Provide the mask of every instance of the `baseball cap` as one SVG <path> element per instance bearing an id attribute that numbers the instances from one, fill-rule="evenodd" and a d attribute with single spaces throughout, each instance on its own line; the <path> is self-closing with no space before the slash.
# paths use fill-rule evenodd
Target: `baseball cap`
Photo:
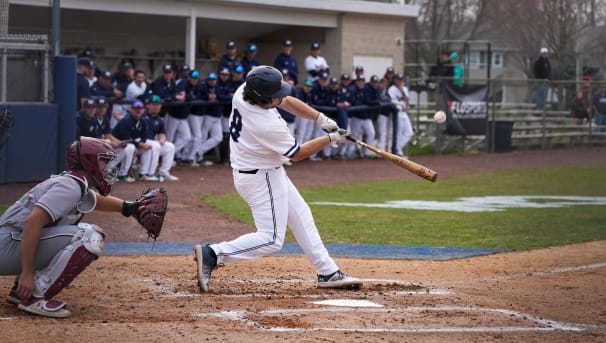
<path id="1" fill-rule="evenodd" d="M 86 99 L 83 105 L 83 107 L 87 108 L 91 108 L 96 106 L 96 103 L 94 99 Z"/>
<path id="2" fill-rule="evenodd" d="M 548 53 L 548 49 L 544 47 L 540 49 L 540 53 L 542 54 L 544 53 Z"/>
<path id="3" fill-rule="evenodd" d="M 394 79 L 397 80 L 403 80 L 403 75 L 399 73 L 397 73 L 394 75 Z"/>
<path id="4" fill-rule="evenodd" d="M 86 66 L 91 68 L 94 66 L 93 62 L 90 58 L 86 57 L 80 57 L 77 62 L 78 65 L 81 65 Z"/>
<path id="5" fill-rule="evenodd" d="M 163 67 L 163 72 L 172 72 L 173 70 L 172 65 L 170 64 L 165 64 Z"/>
<path id="6" fill-rule="evenodd" d="M 365 81 L 365 76 L 363 75 L 358 75 L 355 80 L 356 81 Z"/>
<path id="7" fill-rule="evenodd" d="M 285 46 L 292 46 L 292 41 L 289 39 L 285 40 L 284 40 L 282 45 Z"/>
<path id="8" fill-rule="evenodd" d="M 394 68 L 391 66 L 386 68 L 386 73 L 394 73 Z"/>
<path id="9" fill-rule="evenodd" d="M 162 98 L 161 100 L 160 96 L 154 94 L 150 97 L 148 97 L 146 102 L 151 103 L 162 103 Z"/>
<path id="10" fill-rule="evenodd" d="M 189 71 L 190 69 L 189 65 L 187 64 L 185 64 L 181 66 L 180 70 L 183 71 Z"/>
<path id="11" fill-rule="evenodd" d="M 283 75 L 289 75 L 289 73 L 288 69 L 284 68 L 286 69 L 282 69 L 281 72 Z"/>
<path id="12" fill-rule="evenodd" d="M 350 80 L 351 78 L 349 74 L 347 73 L 345 73 L 341 75 L 341 80 Z"/>
<path id="13" fill-rule="evenodd" d="M 449 59 L 455 59 L 459 57 L 459 56 L 457 52 L 452 52 L 449 57 Z"/>
<path id="14" fill-rule="evenodd" d="M 304 82 L 304 86 L 308 86 L 311 87 L 313 86 L 313 82 L 310 80 L 305 80 Z"/>
<path id="15" fill-rule="evenodd" d="M 358 64 L 355 68 L 355 71 L 362 71 L 364 70 L 363 66 L 359 65 Z"/>
<path id="16" fill-rule="evenodd" d="M 139 100 L 135 101 L 132 105 L 132 108 L 135 109 L 137 109 L 144 108 L 144 104 L 140 101 Z"/>
<path id="17" fill-rule="evenodd" d="M 242 73 L 244 72 L 244 68 L 241 66 L 237 66 L 234 68 L 234 72 L 237 73 Z"/>
<path id="18" fill-rule="evenodd" d="M 208 80 L 215 80 L 217 79 L 217 75 L 216 73 L 212 73 L 212 72 L 208 74 L 207 77 Z"/>
<path id="19" fill-rule="evenodd" d="M 123 62 L 121 65 L 122 68 L 124 69 L 128 69 L 133 68 L 133 65 L 129 62 Z"/>
<path id="20" fill-rule="evenodd" d="M 316 42 L 315 42 L 311 44 L 311 50 L 316 50 L 320 49 L 320 44 Z"/>
<path id="21" fill-rule="evenodd" d="M 257 51 L 257 47 L 256 45 L 251 43 L 252 44 L 248 44 L 247 49 L 249 51 L 253 52 Z"/>
<path id="22" fill-rule="evenodd" d="M 104 70 L 100 76 L 107 79 L 111 79 L 112 77 L 112 72 L 108 70 L 105 71 Z"/>
<path id="23" fill-rule="evenodd" d="M 377 82 L 379 81 L 379 77 L 376 75 L 372 75 L 370 79 L 370 82 Z"/>
<path id="24" fill-rule="evenodd" d="M 100 97 L 95 100 L 97 106 L 104 106 L 109 105 L 109 104 L 105 97 Z"/>
<path id="25" fill-rule="evenodd" d="M 320 72 L 319 78 L 323 79 L 327 79 L 329 76 L 330 75 L 326 72 L 322 72 L 321 74 Z"/>
<path id="26" fill-rule="evenodd" d="M 233 49 L 237 46 L 236 45 L 234 41 L 228 41 L 226 44 L 226 48 L 229 49 Z"/>
<path id="27" fill-rule="evenodd" d="M 196 70 L 191 70 L 188 75 L 190 77 L 196 79 L 200 78 L 200 73 Z"/>
<path id="28" fill-rule="evenodd" d="M 227 75 L 225 74 L 229 75 L 230 73 L 228 68 L 222 68 L 219 72 L 219 74 Z"/>
<path id="29" fill-rule="evenodd" d="M 329 84 L 335 84 L 339 83 L 339 80 L 335 77 L 331 77 L 329 82 L 331 83 Z"/>

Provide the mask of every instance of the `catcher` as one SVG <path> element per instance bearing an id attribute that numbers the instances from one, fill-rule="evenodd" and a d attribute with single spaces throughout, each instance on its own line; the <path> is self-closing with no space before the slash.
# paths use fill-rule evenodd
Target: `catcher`
<path id="1" fill-rule="evenodd" d="M 125 216 L 134 216 L 144 227 L 153 239 L 157 238 L 161 230 L 167 203 L 167 195 L 163 189 L 148 189 L 137 200 L 130 202 L 109 195 L 116 175 L 106 168 L 115 155 L 112 147 L 103 140 L 87 137 L 83 137 L 66 148 L 68 170 L 53 176 L 35 186 L 12 205 L 0 218 L 0 275 L 16 275 L 15 282 L 7 298 L 8 302 L 17 305 L 18 309 L 33 314 L 56 318 L 64 318 L 70 315 L 65 303 L 53 298 L 92 262 L 101 255 L 105 234 L 99 226 L 81 222 L 82 216 L 94 210 L 121 213 Z M 97 192 L 90 189 L 89 185 L 95 186 Z"/>

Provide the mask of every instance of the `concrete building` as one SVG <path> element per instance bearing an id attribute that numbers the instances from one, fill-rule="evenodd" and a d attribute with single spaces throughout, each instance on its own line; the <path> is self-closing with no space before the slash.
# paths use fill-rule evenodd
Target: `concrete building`
<path id="1" fill-rule="evenodd" d="M 227 41 L 235 41 L 240 55 L 250 41 L 258 46 L 257 58 L 264 64 L 272 64 L 284 39 L 292 39 L 294 47 L 293 52 L 299 65 L 300 79 L 305 76 L 303 60 L 309 53 L 311 42 L 320 42 L 323 55 L 328 61 L 333 75 L 352 71 L 354 65 L 363 64 L 367 74 L 382 74 L 387 66 L 394 66 L 397 71 L 403 71 L 405 26 L 406 20 L 415 20 L 420 6 L 404 1 L 365 1 L 331 0 L 314 1 L 284 0 L 278 1 L 256 0 L 61 0 L 61 27 L 60 46 L 61 54 L 76 55 L 89 48 L 99 69 L 116 70 L 122 61 L 129 60 L 152 77 L 159 75 L 163 64 L 170 63 L 176 66 L 188 64 L 204 73 L 214 71 Z M 45 34 L 51 36 L 51 0 L 9 0 L 9 33 L 14 34 Z"/>

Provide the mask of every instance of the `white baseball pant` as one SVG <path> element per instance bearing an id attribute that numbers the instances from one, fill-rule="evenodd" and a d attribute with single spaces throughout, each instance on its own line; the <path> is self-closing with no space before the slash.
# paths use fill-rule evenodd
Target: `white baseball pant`
<path id="1" fill-rule="evenodd" d="M 408 143 L 412 137 L 414 133 L 413 131 L 411 122 L 406 112 L 400 111 L 398 113 L 398 127 L 397 134 L 396 151 L 392 153 L 399 155 L 403 155 L 403 149 Z"/>
<path id="2" fill-rule="evenodd" d="M 135 145 L 130 143 L 122 147 L 114 149 L 116 156 L 117 157 L 108 164 L 108 168 L 112 169 L 116 168 L 118 164 L 120 164 L 120 168 L 118 172 L 118 176 L 126 176 L 129 170 L 132 165 L 133 160 L 135 151 Z"/>
<path id="3" fill-rule="evenodd" d="M 351 127 L 352 137 L 363 141 L 368 144 L 373 144 L 375 139 L 375 131 L 373 121 L 370 119 L 364 119 L 355 117 L 351 117 L 349 122 Z M 354 153 L 357 146 L 356 144 L 348 144 L 349 149 L 347 155 L 350 158 L 354 157 Z M 373 156 L 373 153 L 369 151 L 364 151 L 364 155 L 368 157 Z"/>
<path id="4" fill-rule="evenodd" d="M 182 150 L 187 146 L 191 139 L 191 133 L 189 125 L 186 119 L 180 119 L 173 117 L 168 113 L 165 118 L 165 126 L 167 139 L 173 143 L 175 147 L 175 155 L 178 157 L 183 158 Z"/>
<path id="5" fill-rule="evenodd" d="M 150 175 L 155 175 L 156 170 L 158 166 L 160 158 L 162 162 L 158 174 L 165 176 L 170 174 L 170 170 L 172 166 L 174 160 L 175 148 L 173 142 L 167 141 L 163 144 L 156 140 L 147 140 L 146 142 L 152 146 L 151 152 L 152 150 L 151 158 L 149 158 L 149 162 L 145 164 L 141 161 L 141 174 Z"/>
<path id="6" fill-rule="evenodd" d="M 329 275 L 339 269 L 328 253 L 320 237 L 309 207 L 304 200 L 285 172 L 284 168 L 279 167 L 275 169 L 261 170 L 254 174 L 242 174 L 237 169 L 233 171 L 235 189 L 251 208 L 257 231 L 253 233 L 243 235 L 233 241 L 210 245 L 217 255 L 217 264 L 230 263 L 257 258 L 280 250 L 284 242 L 287 224 L 291 229 L 297 242 L 302 249 L 305 255 L 315 268 L 318 274 Z"/>
<path id="7" fill-rule="evenodd" d="M 377 120 L 377 142 L 376 147 L 380 149 L 385 151 L 390 152 L 392 147 L 391 144 L 393 132 L 393 123 L 391 117 L 391 115 L 379 114 Z"/>
<path id="8" fill-rule="evenodd" d="M 206 114 L 198 127 L 192 127 L 192 133 L 194 133 L 194 138 L 192 146 L 187 159 L 196 161 L 196 155 L 198 156 L 198 160 L 202 160 L 205 154 L 219 144 L 223 138 L 223 130 L 221 117 L 214 117 Z M 199 129 L 199 133 L 195 131 Z M 200 135 L 197 138 L 196 135 Z"/>

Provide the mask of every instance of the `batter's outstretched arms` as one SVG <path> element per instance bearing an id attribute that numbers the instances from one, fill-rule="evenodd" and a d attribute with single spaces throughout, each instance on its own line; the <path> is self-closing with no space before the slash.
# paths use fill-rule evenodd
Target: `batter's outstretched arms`
<path id="1" fill-rule="evenodd" d="M 291 113 L 297 116 L 316 121 L 325 132 L 333 132 L 338 130 L 339 128 L 336 122 L 328 117 L 322 113 L 313 108 L 302 101 L 292 96 L 288 96 L 283 99 L 281 103 L 278 107 Z"/>
<path id="2" fill-rule="evenodd" d="M 291 157 L 291 160 L 296 161 L 303 160 L 322 150 L 325 146 L 329 144 L 344 143 L 348 143 L 348 138 L 351 134 L 351 132 L 347 130 L 343 129 L 339 129 L 336 131 L 320 137 L 315 138 L 302 144 L 298 153 Z"/>

